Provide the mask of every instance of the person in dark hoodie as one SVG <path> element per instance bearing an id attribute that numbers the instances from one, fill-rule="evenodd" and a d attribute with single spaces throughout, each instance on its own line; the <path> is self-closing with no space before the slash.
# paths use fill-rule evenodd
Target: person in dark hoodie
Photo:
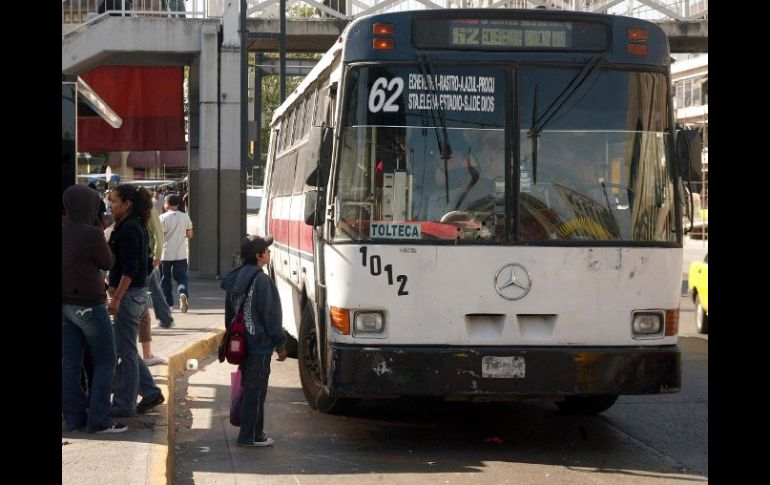
<path id="1" fill-rule="evenodd" d="M 140 318 L 148 306 L 146 283 L 148 272 L 148 235 L 146 229 L 146 222 L 152 206 L 151 197 L 146 189 L 123 183 L 110 193 L 110 202 L 116 222 L 108 243 L 116 260 L 110 271 L 108 291 L 112 297 L 108 309 L 115 319 L 114 329 L 117 354 L 121 361 L 117 369 L 114 387 L 114 404 L 111 412 L 113 416 L 131 416 L 144 413 L 166 400 L 144 361 L 139 355 L 136 344 Z M 136 403 L 137 395 L 142 395 L 142 402 Z"/>
<path id="2" fill-rule="evenodd" d="M 225 310 L 226 327 L 232 321 L 245 297 L 243 314 L 246 327 L 246 355 L 240 365 L 243 382 L 241 425 L 237 442 L 239 446 L 250 447 L 260 447 L 273 445 L 274 440 L 263 432 L 264 422 L 264 406 L 268 384 L 271 356 L 275 348 L 279 361 L 284 361 L 287 356 L 285 331 L 282 326 L 282 315 L 280 299 L 275 282 L 261 269 L 270 262 L 270 246 L 273 241 L 272 236 L 261 237 L 248 235 L 241 241 L 241 252 L 242 264 L 229 272 L 222 281 L 221 286 L 226 291 Z"/>
<path id="3" fill-rule="evenodd" d="M 62 411 L 68 431 L 85 428 L 88 432 L 117 433 L 126 431 L 128 426 L 113 421 L 109 416 L 111 387 L 116 358 L 115 341 L 107 308 L 103 271 L 112 267 L 113 257 L 101 229 L 93 225 L 99 206 L 100 199 L 98 193 L 87 186 L 73 184 L 63 192 L 63 203 L 68 221 L 62 225 Z M 81 369 L 86 348 L 90 353 L 93 371 L 88 398 L 80 384 Z"/>

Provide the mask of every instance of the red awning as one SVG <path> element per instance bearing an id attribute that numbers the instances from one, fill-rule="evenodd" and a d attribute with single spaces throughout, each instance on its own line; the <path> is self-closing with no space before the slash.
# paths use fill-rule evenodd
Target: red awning
<path id="1" fill-rule="evenodd" d="M 187 167 L 188 163 L 187 150 L 174 150 L 170 151 L 159 151 L 159 162 L 160 166 L 173 167 Z"/>
<path id="2" fill-rule="evenodd" d="M 184 135 L 183 89 L 183 67 L 171 66 L 100 66 L 81 76 L 88 84 L 123 121 L 120 128 L 115 129 L 100 118 L 78 117 L 77 151 L 109 151 L 184 150 L 186 146 Z"/>
<path id="3" fill-rule="evenodd" d="M 156 151 L 152 150 L 153 151 L 133 151 L 129 153 L 127 161 L 127 166 L 134 168 L 154 168 L 157 166 Z"/>

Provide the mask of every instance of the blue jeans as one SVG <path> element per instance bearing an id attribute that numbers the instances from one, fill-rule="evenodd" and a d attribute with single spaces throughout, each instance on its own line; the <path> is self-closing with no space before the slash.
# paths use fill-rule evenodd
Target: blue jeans
<path id="1" fill-rule="evenodd" d="M 262 439 L 264 423 L 264 408 L 270 372 L 271 355 L 260 355 L 248 354 L 241 366 L 243 385 L 241 413 L 241 425 L 237 443 L 248 444 Z"/>
<path id="2" fill-rule="evenodd" d="M 154 268 L 152 272 L 148 275 L 147 282 L 147 287 L 150 294 L 155 317 L 165 326 L 170 326 L 173 322 L 173 318 L 171 314 L 171 310 L 162 292 L 159 279 L 159 272 L 158 268 Z"/>
<path id="3" fill-rule="evenodd" d="M 161 392 L 144 361 L 139 355 L 137 347 L 137 338 L 139 321 L 148 304 L 146 287 L 131 287 L 125 293 L 120 303 L 115 319 L 114 333 L 118 359 L 120 359 L 113 388 L 114 396 L 114 409 L 117 414 L 127 416 L 136 414 L 137 395 L 141 395 L 143 399 L 154 399 Z"/>
<path id="4" fill-rule="evenodd" d="M 70 304 L 62 304 L 62 410 L 68 429 L 72 430 L 87 426 L 89 431 L 100 430 L 110 426 L 112 422 L 109 416 L 111 387 L 116 358 L 115 342 L 112 327 L 106 305 L 86 306 Z M 85 348 L 88 348 L 93 366 L 93 374 L 88 399 L 81 385 L 81 370 Z"/>
<path id="5" fill-rule="evenodd" d="M 165 261 L 161 261 L 161 288 L 166 301 L 169 307 L 173 308 L 174 302 L 172 292 L 172 277 L 176 281 L 179 294 L 186 294 L 189 298 L 188 287 L 188 263 L 186 259 L 181 260 Z"/>

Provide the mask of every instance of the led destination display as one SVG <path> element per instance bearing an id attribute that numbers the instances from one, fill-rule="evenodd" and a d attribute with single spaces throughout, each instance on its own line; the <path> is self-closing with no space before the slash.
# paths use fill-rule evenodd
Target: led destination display
<path id="1" fill-rule="evenodd" d="M 415 46 L 422 48 L 443 48 L 468 49 L 479 48 L 495 50 L 531 50 L 544 49 L 567 50 L 577 49 L 586 50 L 605 49 L 608 43 L 606 26 L 598 23 L 527 20 L 521 20 L 469 18 L 457 19 L 437 18 L 439 19 L 421 18 L 414 23 L 413 36 Z"/>

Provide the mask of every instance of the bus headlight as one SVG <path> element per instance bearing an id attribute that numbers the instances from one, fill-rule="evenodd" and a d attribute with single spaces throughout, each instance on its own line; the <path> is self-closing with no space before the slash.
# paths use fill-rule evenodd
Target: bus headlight
<path id="1" fill-rule="evenodd" d="M 383 333 L 384 329 L 385 320 L 383 312 L 379 311 L 356 311 L 354 318 L 354 328 L 356 334 L 379 334 Z"/>
<path id="2" fill-rule="evenodd" d="M 664 313 L 661 311 L 638 311 L 633 313 L 632 324 L 632 328 L 635 339 L 638 336 L 642 338 L 658 337 L 662 337 L 662 333 L 664 318 Z"/>

